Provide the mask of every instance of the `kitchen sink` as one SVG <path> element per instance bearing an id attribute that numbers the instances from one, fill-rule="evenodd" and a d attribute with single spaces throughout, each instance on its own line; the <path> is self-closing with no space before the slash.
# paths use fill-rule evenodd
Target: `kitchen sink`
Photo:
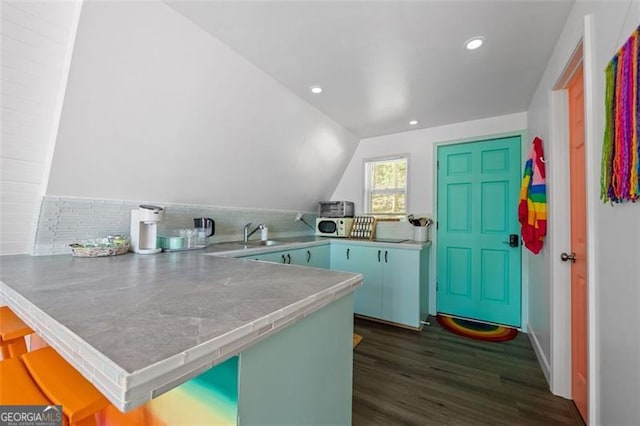
<path id="1" fill-rule="evenodd" d="M 245 245 L 250 246 L 271 246 L 281 244 L 281 242 L 274 240 L 256 240 L 252 241 L 248 241 Z"/>
<path id="2" fill-rule="evenodd" d="M 265 247 L 283 244 L 279 241 L 273 240 L 260 241 L 262 240 L 251 240 L 246 243 L 242 241 L 224 242 L 218 243 L 214 245 L 221 247 L 227 248 L 233 250 L 240 250 L 252 248 Z"/>

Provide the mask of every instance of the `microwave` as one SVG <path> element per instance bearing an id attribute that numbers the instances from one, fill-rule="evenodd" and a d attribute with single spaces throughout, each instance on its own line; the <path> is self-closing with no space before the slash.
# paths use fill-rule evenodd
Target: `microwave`
<path id="1" fill-rule="evenodd" d="M 321 217 L 316 219 L 315 234 L 319 236 L 341 237 L 345 238 L 349 236 L 354 220 L 353 218 L 331 218 Z"/>

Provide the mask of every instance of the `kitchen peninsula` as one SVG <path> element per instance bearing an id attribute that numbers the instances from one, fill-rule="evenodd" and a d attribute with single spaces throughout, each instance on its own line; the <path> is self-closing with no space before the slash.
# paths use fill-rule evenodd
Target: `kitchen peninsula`
<path id="1" fill-rule="evenodd" d="M 206 255 L 196 251 L 142 256 L 133 254 L 97 259 L 63 256 L 0 256 L 0 300 L 6 304 L 86 377 L 121 411 L 131 410 L 231 360 L 237 375 L 236 414 L 238 424 L 273 423 L 316 423 L 349 424 L 351 419 L 353 302 L 352 292 L 362 284 L 362 275 Z"/>

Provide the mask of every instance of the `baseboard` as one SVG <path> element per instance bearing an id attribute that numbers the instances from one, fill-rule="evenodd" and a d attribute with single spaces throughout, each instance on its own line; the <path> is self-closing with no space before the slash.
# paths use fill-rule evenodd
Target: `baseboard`
<path id="1" fill-rule="evenodd" d="M 550 364 L 542 349 L 538 339 L 535 331 L 529 322 L 527 324 L 528 333 L 527 334 L 531 343 L 541 368 L 544 375 L 550 387 L 551 387 L 551 379 Z"/>
<path id="2" fill-rule="evenodd" d="M 402 324 L 397 323 L 384 320 L 359 314 L 354 314 L 354 317 L 357 318 L 370 321 L 388 325 L 413 331 L 422 332 L 422 324 L 420 327 L 416 328 L 408 325 Z"/>

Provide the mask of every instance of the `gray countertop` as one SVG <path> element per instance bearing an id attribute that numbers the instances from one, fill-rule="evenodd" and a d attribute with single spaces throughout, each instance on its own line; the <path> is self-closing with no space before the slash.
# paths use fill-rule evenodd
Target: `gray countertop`
<path id="1" fill-rule="evenodd" d="M 0 298 L 100 389 L 119 409 L 126 411 L 182 383 L 267 336 L 351 292 L 361 284 L 363 275 L 207 255 L 202 251 L 131 255 L 102 258 L 77 258 L 65 255 L 34 257 L 26 255 L 0 257 Z M 315 238 L 305 243 L 317 244 Z M 205 252 L 216 253 L 215 247 Z"/>

